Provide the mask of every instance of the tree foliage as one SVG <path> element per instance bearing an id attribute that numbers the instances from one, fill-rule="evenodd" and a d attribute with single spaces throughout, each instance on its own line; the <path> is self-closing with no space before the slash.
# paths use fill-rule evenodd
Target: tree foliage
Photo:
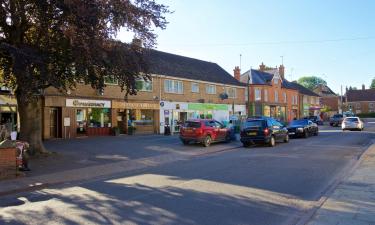
<path id="1" fill-rule="evenodd" d="M 370 89 L 375 89 L 375 78 L 373 78 L 370 86 Z"/>
<path id="2" fill-rule="evenodd" d="M 313 90 L 316 86 L 320 84 L 327 85 L 327 82 L 323 79 L 319 77 L 313 76 L 307 76 L 299 78 L 297 82 L 303 86 L 311 90 Z"/>

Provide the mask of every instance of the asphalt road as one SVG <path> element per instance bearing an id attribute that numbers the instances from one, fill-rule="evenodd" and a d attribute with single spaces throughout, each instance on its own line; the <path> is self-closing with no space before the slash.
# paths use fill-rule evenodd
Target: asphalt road
<path id="1" fill-rule="evenodd" d="M 233 150 L 171 163 L 161 166 L 124 174 L 110 178 L 52 188 L 21 195 L 12 196 L 14 205 L 5 205 L 9 198 L 0 200 L 3 204 L 0 210 L 0 224 L 7 224 L 200 224 L 295 224 L 307 211 L 313 207 L 338 176 L 348 170 L 375 136 L 372 131 L 375 124 L 369 124 L 366 132 L 343 132 L 331 128 L 322 130 L 319 136 L 306 139 L 292 139 L 289 144 L 280 143 L 274 148 L 262 147 L 240 148 Z M 175 142 L 177 149 L 182 144 Z M 189 147 L 201 148 L 198 145 Z"/>

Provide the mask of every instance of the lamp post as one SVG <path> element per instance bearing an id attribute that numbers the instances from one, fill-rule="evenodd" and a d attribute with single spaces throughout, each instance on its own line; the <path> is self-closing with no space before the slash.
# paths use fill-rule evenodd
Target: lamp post
<path id="1" fill-rule="evenodd" d="M 248 112 L 248 116 L 249 118 L 251 113 L 250 106 L 250 77 L 252 72 L 252 68 L 250 68 L 249 74 L 247 82 L 247 91 L 248 95 L 247 104 Z"/>

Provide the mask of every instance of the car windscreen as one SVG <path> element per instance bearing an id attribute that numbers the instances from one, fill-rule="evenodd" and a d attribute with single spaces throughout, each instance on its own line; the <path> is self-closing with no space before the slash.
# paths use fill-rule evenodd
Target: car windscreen
<path id="1" fill-rule="evenodd" d="M 342 118 L 344 116 L 340 115 L 335 115 L 332 117 L 337 118 Z"/>
<path id="2" fill-rule="evenodd" d="M 245 127 L 263 127 L 265 122 L 264 120 L 248 120 L 250 121 L 246 121 L 243 125 Z"/>
<path id="3" fill-rule="evenodd" d="M 302 125 L 307 125 L 308 124 L 308 120 L 295 120 L 291 121 L 289 125 L 291 126 Z"/>
<path id="4" fill-rule="evenodd" d="M 186 121 L 184 125 L 184 127 L 195 128 L 199 128 L 201 127 L 201 123 L 200 122 L 190 121 Z"/>
<path id="5" fill-rule="evenodd" d="M 345 121 L 348 122 L 358 122 L 358 119 L 356 118 L 346 118 Z"/>

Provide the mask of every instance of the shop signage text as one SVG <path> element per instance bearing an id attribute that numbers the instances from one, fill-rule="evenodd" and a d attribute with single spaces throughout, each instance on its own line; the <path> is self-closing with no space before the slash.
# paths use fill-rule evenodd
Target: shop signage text
<path id="1" fill-rule="evenodd" d="M 66 99 L 66 106 L 69 107 L 76 107 L 93 108 L 111 108 L 111 101 L 101 100 L 80 99 L 79 99 Z"/>
<path id="2" fill-rule="evenodd" d="M 189 103 L 188 105 L 188 109 L 191 110 L 228 110 L 228 105 L 222 104 L 213 104 L 195 103 Z"/>
<path id="3" fill-rule="evenodd" d="M 160 108 L 159 104 L 151 103 L 144 103 L 126 102 L 114 102 L 113 107 L 114 108 L 134 109 L 160 109 Z"/>

